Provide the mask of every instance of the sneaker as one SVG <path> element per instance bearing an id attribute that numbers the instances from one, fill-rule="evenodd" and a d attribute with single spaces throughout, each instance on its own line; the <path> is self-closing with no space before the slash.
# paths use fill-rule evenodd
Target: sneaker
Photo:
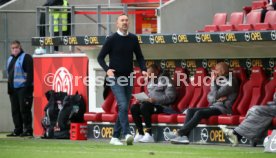
<path id="1" fill-rule="evenodd" d="M 166 139 L 167 138 L 169 140 L 174 139 L 178 136 L 177 133 L 173 132 L 163 132 L 163 133 Z"/>
<path id="2" fill-rule="evenodd" d="M 138 143 L 143 137 L 143 135 L 140 135 L 138 132 L 134 138 L 134 143 Z"/>
<path id="3" fill-rule="evenodd" d="M 18 137 L 22 134 L 21 133 L 17 133 L 13 132 L 5 136 L 10 137 Z"/>
<path id="4" fill-rule="evenodd" d="M 125 138 L 127 146 L 128 145 L 133 145 L 134 138 L 131 134 L 127 134 Z"/>
<path id="5" fill-rule="evenodd" d="M 111 138 L 110 144 L 113 145 L 120 146 L 124 144 L 117 138 Z"/>
<path id="6" fill-rule="evenodd" d="M 31 132 L 22 132 L 24 133 L 20 134 L 20 137 L 33 137 L 33 133 Z"/>
<path id="7" fill-rule="evenodd" d="M 172 144 L 189 144 L 189 140 L 187 136 L 178 136 L 175 138 L 170 140 Z"/>
<path id="8" fill-rule="evenodd" d="M 225 127 L 227 126 L 219 126 L 225 135 L 229 140 L 232 144 L 233 148 L 234 147 L 238 146 L 239 141 L 238 143 L 238 137 L 234 134 L 234 130 L 233 129 L 229 129 Z"/>
<path id="9" fill-rule="evenodd" d="M 149 133 L 145 133 L 145 134 L 141 140 L 138 142 L 145 143 L 154 143 L 154 139 Z"/>

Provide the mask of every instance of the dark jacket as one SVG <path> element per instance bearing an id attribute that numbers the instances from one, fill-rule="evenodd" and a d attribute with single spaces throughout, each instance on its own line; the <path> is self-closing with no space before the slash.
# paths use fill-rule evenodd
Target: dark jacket
<path id="1" fill-rule="evenodd" d="M 228 79 L 228 81 L 230 84 L 232 79 L 232 85 L 226 84 L 228 85 L 221 86 L 217 85 L 214 80 L 211 86 L 211 90 L 208 94 L 208 96 L 209 106 L 215 108 L 219 109 L 223 114 L 231 114 L 232 112 L 232 106 L 235 101 L 238 94 L 239 86 L 238 80 L 234 77 L 227 77 Z M 218 101 L 219 97 L 220 99 L 222 97 L 227 97 L 227 100 L 223 102 Z"/>

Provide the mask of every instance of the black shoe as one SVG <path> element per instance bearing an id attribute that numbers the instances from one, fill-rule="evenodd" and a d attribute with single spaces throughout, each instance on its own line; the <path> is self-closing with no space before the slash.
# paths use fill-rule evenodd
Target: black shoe
<path id="1" fill-rule="evenodd" d="M 10 137 L 17 137 L 21 136 L 21 133 L 17 133 L 13 132 L 5 136 Z"/>
<path id="2" fill-rule="evenodd" d="M 33 133 L 31 132 L 24 132 L 19 136 L 22 137 L 33 137 Z"/>

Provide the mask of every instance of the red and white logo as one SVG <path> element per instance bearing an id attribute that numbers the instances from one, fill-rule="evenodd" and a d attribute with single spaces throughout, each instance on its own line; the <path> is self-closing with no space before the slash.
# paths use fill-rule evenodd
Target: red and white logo
<path id="1" fill-rule="evenodd" d="M 70 95 L 74 94 L 73 93 L 73 86 L 72 81 L 73 83 L 72 74 L 64 67 L 60 67 L 55 73 L 53 81 L 52 89 L 57 92 L 66 92 Z"/>

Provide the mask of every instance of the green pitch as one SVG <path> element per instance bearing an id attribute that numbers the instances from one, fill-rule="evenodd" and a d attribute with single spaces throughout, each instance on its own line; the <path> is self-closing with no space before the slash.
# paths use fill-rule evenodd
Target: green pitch
<path id="1" fill-rule="evenodd" d="M 148 158 L 179 158 L 248 158 L 275 158 L 275 154 L 263 153 L 263 148 L 259 148 L 239 147 L 234 148 L 229 146 L 209 145 L 173 145 L 166 143 L 144 144 L 136 144 L 133 146 L 115 146 L 109 145 L 107 141 L 97 141 L 93 140 L 85 141 L 56 140 L 29 139 L 13 138 L 7 138 L 2 134 L 0 134 L 0 158 L 67 158 L 71 157 L 82 158 Z"/>

